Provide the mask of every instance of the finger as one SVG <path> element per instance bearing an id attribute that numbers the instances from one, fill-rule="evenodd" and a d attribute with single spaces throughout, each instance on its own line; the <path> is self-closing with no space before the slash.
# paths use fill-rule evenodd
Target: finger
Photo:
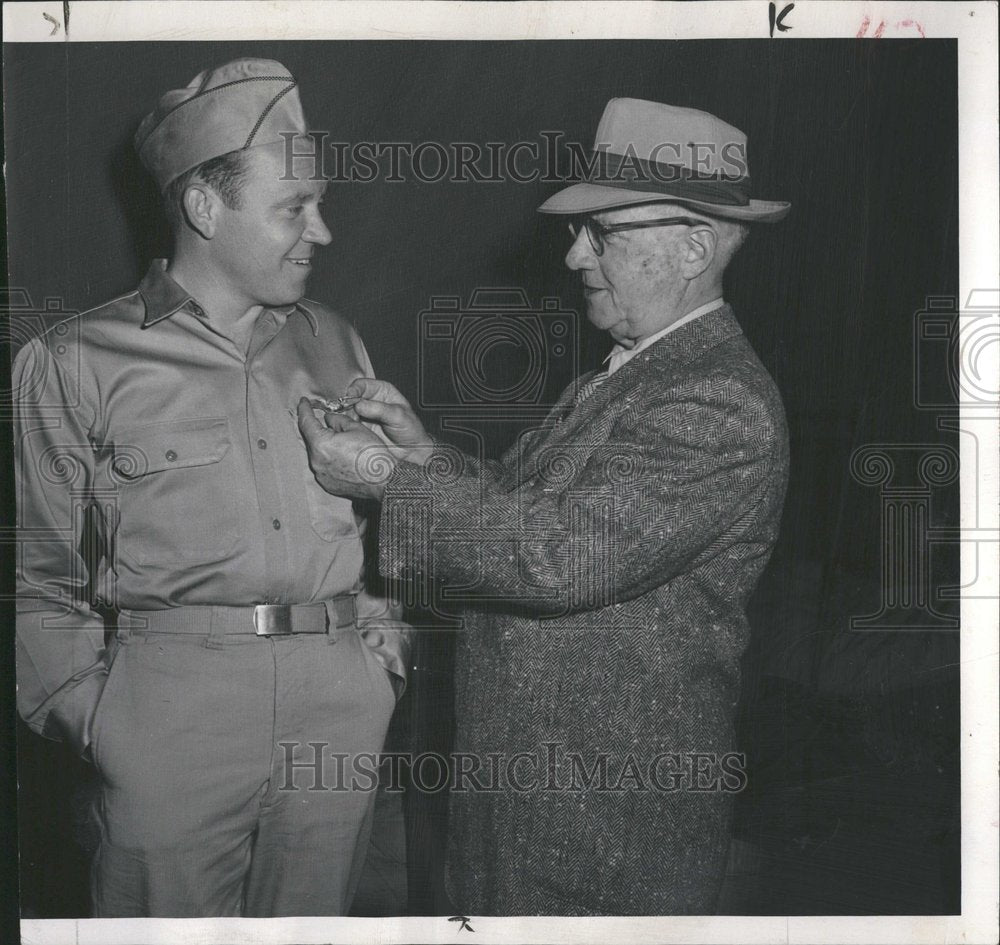
<path id="1" fill-rule="evenodd" d="M 327 428 L 335 433 L 348 432 L 356 430 L 364 430 L 365 428 L 355 420 L 353 420 L 344 413 L 339 413 L 327 412 L 324 416 L 325 423 Z"/>
<path id="2" fill-rule="evenodd" d="M 317 435 L 321 434 L 323 430 L 323 426 L 316 417 L 310 402 L 307 398 L 303 397 L 298 403 L 297 408 L 297 419 L 300 431 L 307 442 L 313 442 Z"/>
<path id="3" fill-rule="evenodd" d="M 353 409 L 358 416 L 365 420 L 378 422 L 382 422 L 388 419 L 391 415 L 392 411 L 398 409 L 381 400 L 376 400 L 364 399 L 359 401 L 354 405 Z"/>
<path id="4" fill-rule="evenodd" d="M 356 379 L 344 390 L 344 397 L 370 397 L 377 396 L 381 391 L 383 383 L 373 378 L 362 377 Z"/>
<path id="5" fill-rule="evenodd" d="M 366 399 L 409 406 L 402 394 L 389 382 L 372 378 L 358 378 L 345 390 L 345 395 L 356 396 Z"/>

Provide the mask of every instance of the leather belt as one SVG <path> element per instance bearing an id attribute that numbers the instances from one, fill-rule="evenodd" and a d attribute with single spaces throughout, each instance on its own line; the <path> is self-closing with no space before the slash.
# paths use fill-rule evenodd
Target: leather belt
<path id="1" fill-rule="evenodd" d="M 343 595 L 326 601 L 309 604 L 263 604 L 247 606 L 221 606 L 197 605 L 147 611 L 121 609 L 118 616 L 119 627 L 133 632 L 209 634 L 252 634 L 263 637 L 282 636 L 305 633 L 321 634 L 356 624 L 355 595 Z"/>

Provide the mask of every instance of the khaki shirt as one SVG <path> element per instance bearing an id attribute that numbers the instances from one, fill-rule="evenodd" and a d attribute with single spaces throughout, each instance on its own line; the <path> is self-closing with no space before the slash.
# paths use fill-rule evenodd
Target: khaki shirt
<path id="1" fill-rule="evenodd" d="M 190 605 L 250 605 L 260 603 L 311 603 L 362 590 L 364 523 L 349 501 L 327 494 L 314 480 L 294 414 L 300 396 L 336 398 L 355 377 L 372 375 L 372 366 L 360 338 L 343 318 L 310 301 L 260 312 L 247 353 L 215 331 L 200 305 L 165 273 L 165 260 L 155 260 L 138 290 L 61 324 L 24 346 L 14 362 L 13 383 L 18 402 L 15 430 L 19 537 L 17 638 L 19 710 L 31 727 L 47 735 L 66 734 L 95 703 L 103 686 L 103 618 L 86 601 L 94 598 L 109 609 L 152 610 Z M 398 629 L 398 610 L 388 610 L 384 601 L 363 594 L 358 598 L 359 622 Z M 387 669 L 404 675 L 403 643 L 388 632 L 368 641 Z M 86 518 L 95 522 L 99 546 L 91 556 L 80 553 Z M 87 559 L 100 559 L 92 574 Z"/>

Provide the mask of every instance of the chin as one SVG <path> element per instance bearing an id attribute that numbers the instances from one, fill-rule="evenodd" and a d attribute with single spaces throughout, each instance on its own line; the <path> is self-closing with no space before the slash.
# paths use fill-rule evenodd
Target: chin
<path id="1" fill-rule="evenodd" d="M 600 311 L 596 311 L 592 308 L 588 307 L 587 314 L 587 318 L 591 325 L 602 331 L 609 331 L 615 326 L 615 321 L 607 316 L 606 314 Z"/>
<path id="2" fill-rule="evenodd" d="M 609 333 L 617 340 L 618 337 L 616 331 L 621 322 L 612 315 L 610 317 L 608 314 L 588 311 L 588 320 L 596 329 Z"/>
<path id="3" fill-rule="evenodd" d="M 268 300 L 265 304 L 272 307 L 281 307 L 293 304 L 300 300 L 305 295 L 305 284 L 296 288 L 289 287 L 286 291 L 279 293 L 275 292 Z"/>

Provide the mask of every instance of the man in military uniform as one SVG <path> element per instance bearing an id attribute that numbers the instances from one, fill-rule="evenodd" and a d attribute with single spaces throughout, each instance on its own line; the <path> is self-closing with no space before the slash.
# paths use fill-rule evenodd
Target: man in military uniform
<path id="1" fill-rule="evenodd" d="M 331 784 L 329 754 L 378 753 L 404 677 L 406 633 L 395 608 L 362 588 L 364 522 L 348 501 L 323 492 L 308 467 L 293 411 L 300 397 L 331 399 L 373 369 L 361 340 L 344 319 L 302 296 L 317 251 L 332 240 L 319 211 L 326 182 L 288 173 L 286 148 L 307 131 L 294 78 L 278 62 L 244 58 L 201 73 L 187 87 L 166 93 L 135 135 L 138 154 L 163 191 L 176 242 L 171 260 L 154 260 L 138 288 L 27 344 L 16 360 L 19 525 L 17 656 L 19 710 L 32 730 L 67 743 L 95 764 L 101 776 L 100 841 L 93 868 L 93 909 L 97 917 L 343 914 L 348 909 L 366 853 L 374 792 Z M 81 555 L 79 522 L 86 507 L 94 509 L 105 552 L 93 570 Z M 116 633 L 105 643 L 105 611 L 116 613 Z"/>

